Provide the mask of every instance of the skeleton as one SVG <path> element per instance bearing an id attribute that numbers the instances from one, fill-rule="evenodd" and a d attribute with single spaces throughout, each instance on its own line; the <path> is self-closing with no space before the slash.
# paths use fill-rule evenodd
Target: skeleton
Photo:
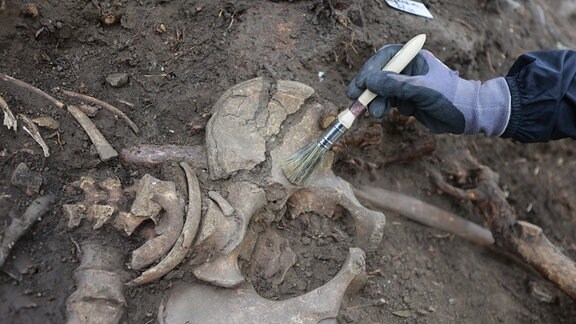
<path id="1" fill-rule="evenodd" d="M 364 208 L 356 198 L 349 183 L 335 175 L 331 169 L 334 154 L 329 154 L 304 186 L 294 186 L 283 176 L 280 165 L 285 158 L 320 135 L 319 123 L 329 111 L 314 94 L 313 89 L 301 83 L 290 81 L 271 82 L 260 77 L 240 84 L 226 91 L 215 104 L 212 116 L 206 128 L 206 156 L 198 156 L 197 166 L 207 161 L 209 177 L 200 178 L 200 186 L 207 196 L 196 192 L 197 198 L 190 197 L 188 201 L 201 201 L 206 208 L 192 248 L 194 258 L 188 263 L 196 277 L 213 285 L 228 288 L 223 290 L 204 286 L 185 288 L 174 287 L 181 293 L 172 292 L 164 304 L 160 321 L 171 319 L 189 319 L 204 310 L 206 317 L 212 310 L 200 306 L 195 314 L 189 313 L 191 307 L 181 307 L 180 296 L 206 293 L 221 301 L 231 311 L 247 301 L 271 308 L 289 306 L 292 312 L 279 320 L 300 319 L 306 322 L 316 322 L 336 316 L 340 301 L 348 284 L 364 270 L 364 251 L 374 250 L 381 242 L 385 220 L 384 214 Z M 303 296 L 281 302 L 272 302 L 258 296 L 244 278 L 238 264 L 238 257 L 245 249 L 248 226 L 251 221 L 269 224 L 282 218 L 288 212 L 294 218 L 303 213 L 313 212 L 330 218 L 338 206 L 344 208 L 353 220 L 355 227 L 354 248 L 338 276 L 324 286 Z M 158 200 L 157 194 L 166 191 L 174 192 L 174 183 L 152 179 L 147 175 L 139 182 L 131 212 L 119 212 L 113 224 L 131 234 L 145 217 L 153 219 L 158 226 L 166 214 L 178 214 L 182 217 L 183 212 L 170 211 L 170 204 Z M 274 276 L 277 283 L 283 279 L 287 269 L 296 262 L 293 253 L 285 243 L 277 256 L 270 256 L 275 268 L 264 270 L 270 277 Z M 80 205 L 90 209 L 89 203 L 100 203 L 106 193 L 95 190 L 93 185 L 87 188 L 98 195 L 97 199 L 87 197 Z M 241 318 L 268 320 L 276 314 L 272 311 L 265 314 L 241 313 Z M 152 182 L 165 189 L 150 192 L 144 188 Z M 65 207 L 71 220 L 75 219 L 75 209 L 69 205 Z M 141 204 L 149 214 L 135 210 L 136 202 Z M 136 285 L 152 281 L 136 279 L 128 284 Z M 136 264 L 137 268 L 145 268 L 157 259 L 150 262 Z M 172 222 L 182 229 L 182 220 Z M 298 307 L 304 301 L 308 308 Z M 115 209 L 119 205 L 117 201 L 112 204 Z M 172 196 L 175 205 L 179 200 Z M 89 215 L 94 221 L 99 219 Z"/>

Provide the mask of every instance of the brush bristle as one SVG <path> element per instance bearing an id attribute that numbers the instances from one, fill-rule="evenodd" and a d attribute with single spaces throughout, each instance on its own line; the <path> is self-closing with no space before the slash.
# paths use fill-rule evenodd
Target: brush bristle
<path id="1" fill-rule="evenodd" d="M 328 150 L 316 143 L 312 143 L 296 152 L 287 159 L 281 166 L 284 174 L 289 181 L 296 185 L 300 185 L 310 176 L 322 159 L 327 151 Z"/>

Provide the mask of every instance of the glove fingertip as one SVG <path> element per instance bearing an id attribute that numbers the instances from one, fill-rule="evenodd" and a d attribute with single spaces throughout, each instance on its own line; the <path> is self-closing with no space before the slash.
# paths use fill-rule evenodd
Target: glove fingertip
<path id="1" fill-rule="evenodd" d="M 381 118 L 390 109 L 389 100 L 385 100 L 387 99 L 380 97 L 378 97 L 375 99 L 369 104 L 368 109 L 371 115 L 376 118 Z"/>
<path id="2" fill-rule="evenodd" d="M 352 100 L 356 100 L 361 94 L 363 90 L 359 88 L 352 83 L 350 83 L 347 88 L 345 93 L 348 98 Z"/>

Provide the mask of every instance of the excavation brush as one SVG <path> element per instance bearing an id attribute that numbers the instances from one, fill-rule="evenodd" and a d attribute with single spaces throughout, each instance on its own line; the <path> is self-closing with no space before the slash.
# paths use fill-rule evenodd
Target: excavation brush
<path id="1" fill-rule="evenodd" d="M 320 163 L 325 155 L 352 125 L 355 120 L 366 112 L 368 105 L 377 95 L 366 89 L 356 101 L 347 109 L 341 112 L 331 127 L 318 142 L 314 142 L 309 144 L 292 155 L 282 164 L 282 169 L 287 179 L 293 184 L 298 185 L 303 184 Z M 423 46 L 426 39 L 426 34 L 420 34 L 412 39 L 404 45 L 398 53 L 390 60 L 382 70 L 399 73 L 414 59 Z"/>

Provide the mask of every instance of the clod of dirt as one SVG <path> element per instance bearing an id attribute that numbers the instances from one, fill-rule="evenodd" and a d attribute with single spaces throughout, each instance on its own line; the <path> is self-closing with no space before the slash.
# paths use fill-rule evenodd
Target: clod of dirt
<path id="1" fill-rule="evenodd" d="M 115 73 L 107 76 L 106 79 L 107 83 L 111 86 L 115 88 L 118 88 L 123 86 L 127 84 L 129 80 L 129 77 L 127 73 Z"/>
<path id="2" fill-rule="evenodd" d="M 74 272 L 74 277 L 77 287 L 76 291 L 69 296 L 66 302 L 67 323 L 120 323 L 125 314 L 126 302 L 123 292 L 123 278 L 121 258 L 120 252 L 110 246 L 103 246 L 96 243 L 86 243 L 81 245 L 82 256 L 80 265 Z"/>
<path id="3" fill-rule="evenodd" d="M 11 179 L 11 184 L 24 190 L 28 196 L 32 196 L 39 193 L 43 180 L 41 175 L 37 172 L 31 171 L 25 163 L 20 163 L 16 168 L 13 173 Z"/>
<path id="4" fill-rule="evenodd" d="M 334 278 L 324 285 L 308 293 L 301 296 L 281 301 L 268 300 L 258 295 L 251 286 L 235 289 L 226 289 L 200 284 L 193 285 L 181 284 L 174 287 L 167 298 L 161 304 L 158 315 L 158 323 L 183 323 L 187 322 L 204 323 L 319 323 L 328 320 L 335 321 L 343 297 L 349 284 L 365 272 L 365 256 L 363 250 L 351 247 L 349 256 L 341 270 Z"/>
<path id="5" fill-rule="evenodd" d="M 278 285 L 283 282 L 287 271 L 297 262 L 297 257 L 290 247 L 290 243 L 287 239 L 282 237 L 277 233 L 271 230 L 268 230 L 259 237 L 252 259 L 251 265 L 253 274 L 257 274 L 267 280 L 271 280 L 273 285 Z"/>

